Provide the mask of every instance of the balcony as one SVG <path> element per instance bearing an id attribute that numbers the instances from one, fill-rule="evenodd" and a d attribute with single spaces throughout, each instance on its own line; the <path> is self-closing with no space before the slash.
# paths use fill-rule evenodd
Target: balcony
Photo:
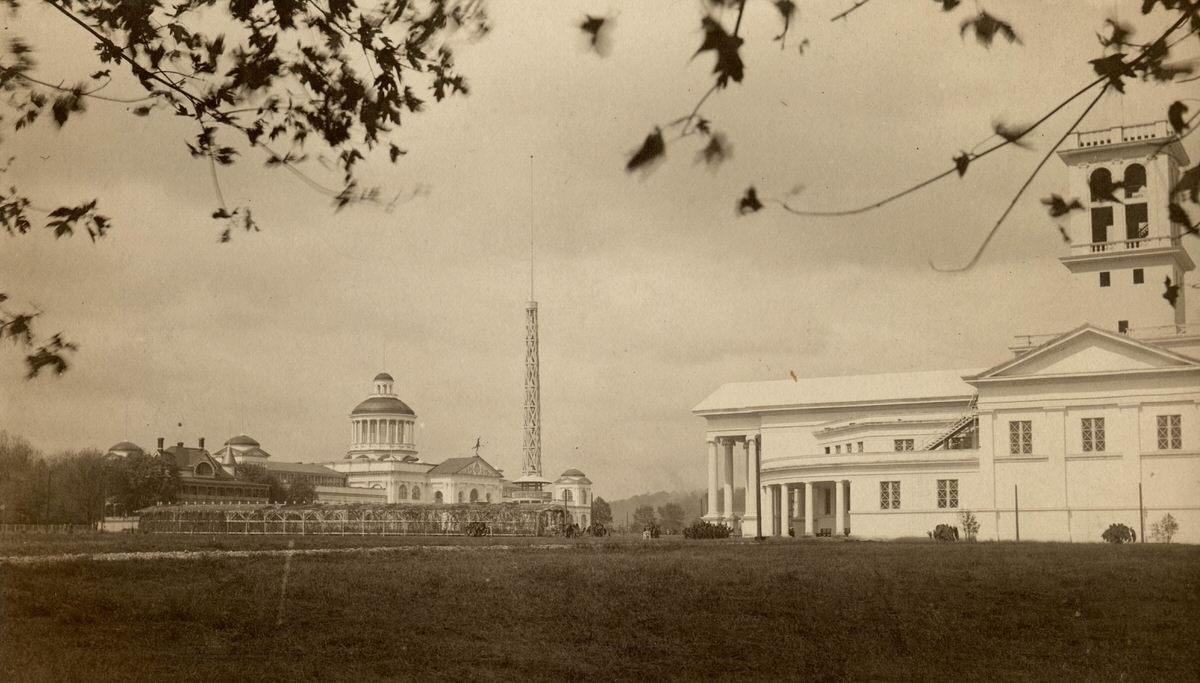
<path id="1" fill-rule="evenodd" d="M 1128 251 L 1142 249 L 1149 249 L 1173 247 L 1181 247 L 1181 241 L 1179 237 L 1166 235 L 1154 237 L 1137 237 L 1105 242 L 1096 242 L 1077 244 L 1072 244 L 1070 249 L 1072 255 L 1085 254 L 1093 254 Z"/>
<path id="2" fill-rule="evenodd" d="M 1165 120 L 1151 123 L 1126 126 L 1116 126 L 1108 129 L 1074 133 L 1075 145 L 1077 149 L 1124 143 L 1154 140 L 1165 140 L 1172 137 Z"/>

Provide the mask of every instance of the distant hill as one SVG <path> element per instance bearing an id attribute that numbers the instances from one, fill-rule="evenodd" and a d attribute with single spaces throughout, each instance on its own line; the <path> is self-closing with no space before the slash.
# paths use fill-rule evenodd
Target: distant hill
<path id="1" fill-rule="evenodd" d="M 701 516 L 701 500 L 706 497 L 706 492 L 703 488 L 691 491 L 662 491 L 654 493 L 639 494 L 625 499 L 608 501 L 612 511 L 614 524 L 623 526 L 627 518 L 632 519 L 635 508 L 650 504 L 656 509 L 668 503 L 676 503 L 682 506 L 685 512 L 685 521 L 689 524 Z M 734 493 L 734 510 L 741 510 L 744 498 L 744 488 L 737 488 Z"/>

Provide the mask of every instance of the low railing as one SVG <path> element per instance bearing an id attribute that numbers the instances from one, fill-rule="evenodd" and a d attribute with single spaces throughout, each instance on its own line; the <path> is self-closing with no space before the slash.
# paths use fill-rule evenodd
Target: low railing
<path id="1" fill-rule="evenodd" d="M 1117 126 L 1102 130 L 1079 132 L 1074 134 L 1076 147 L 1083 148 L 1127 142 L 1134 142 L 1143 140 L 1162 139 L 1170 136 L 1166 121 L 1158 121 L 1150 123 L 1126 126 Z"/>
<path id="2" fill-rule="evenodd" d="M 1071 245 L 1071 252 L 1076 254 L 1115 252 L 1133 250 L 1180 246 L 1180 238 L 1176 236 L 1165 235 L 1154 237 L 1129 237 L 1119 240 L 1104 242 L 1095 242 Z"/>
<path id="3" fill-rule="evenodd" d="M 1142 340 L 1157 339 L 1193 335 L 1200 336 L 1200 324 L 1193 323 L 1191 324 L 1176 324 L 1160 326 L 1152 326 L 1136 328 L 1130 328 L 1123 332 L 1126 336 Z M 1060 333 L 1015 335 L 1010 350 L 1027 349 L 1035 347 L 1062 336 L 1065 332 Z"/>

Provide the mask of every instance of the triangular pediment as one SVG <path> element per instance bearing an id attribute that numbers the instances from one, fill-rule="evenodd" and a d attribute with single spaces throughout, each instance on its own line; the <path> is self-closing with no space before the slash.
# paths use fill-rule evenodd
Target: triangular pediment
<path id="1" fill-rule="evenodd" d="M 1151 344 L 1145 343 L 1129 337 L 1090 326 L 1085 326 L 1060 336 L 1016 358 L 996 366 L 966 381 L 1110 374 L 1118 374 L 1193 369 L 1200 368 L 1200 361 Z"/>
<path id="2" fill-rule="evenodd" d="M 479 456 L 450 459 L 434 467 L 430 472 L 430 476 L 443 476 L 466 475 L 501 478 L 502 474 Z"/>

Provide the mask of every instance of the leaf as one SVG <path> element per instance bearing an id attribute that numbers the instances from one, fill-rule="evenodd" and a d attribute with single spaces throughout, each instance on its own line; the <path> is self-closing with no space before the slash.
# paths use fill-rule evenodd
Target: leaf
<path id="1" fill-rule="evenodd" d="M 1177 135 L 1182 135 L 1188 127 L 1187 123 L 1184 117 L 1188 111 L 1188 107 L 1180 101 L 1175 101 L 1168 107 L 1168 120 Z"/>
<path id="2" fill-rule="evenodd" d="M 70 114 L 78 112 L 83 112 L 85 109 L 84 99 L 75 92 L 70 92 L 57 97 L 52 104 L 52 113 L 56 124 L 61 128 L 69 118 Z"/>
<path id="3" fill-rule="evenodd" d="M 780 33 L 773 38 L 773 41 L 777 41 L 781 42 L 781 48 L 786 48 L 786 37 L 790 29 L 790 24 L 796 13 L 796 6 L 793 0 L 775 0 L 774 5 L 779 13 L 783 23 L 783 27 Z"/>
<path id="4" fill-rule="evenodd" d="M 591 15 L 585 15 L 585 19 L 578 26 L 586 37 L 591 49 L 602 56 L 607 56 L 609 43 L 608 36 L 610 20 L 605 17 L 599 17 Z"/>
<path id="5" fill-rule="evenodd" d="M 1019 147 L 1026 149 L 1030 149 L 1030 145 L 1021 139 L 1029 130 L 1030 126 L 1014 125 L 1007 124 L 1002 121 L 993 122 L 993 129 L 995 133 L 1010 143 Z"/>
<path id="6" fill-rule="evenodd" d="M 1113 182 L 1110 177 L 1103 174 L 1096 173 L 1089 177 L 1088 181 L 1090 193 L 1094 201 L 1104 201 L 1116 203 L 1123 203 L 1115 194 L 1115 190 L 1123 188 L 1123 183 L 1117 182 Z"/>
<path id="7" fill-rule="evenodd" d="M 967 30 L 972 29 L 978 42 L 982 45 L 990 48 L 997 35 L 1004 37 L 1011 43 L 1021 44 L 1021 41 L 1010 24 L 998 19 L 985 11 L 981 10 L 978 15 L 962 22 L 960 26 L 960 36 L 964 35 Z"/>
<path id="8" fill-rule="evenodd" d="M 961 0 L 933 0 L 942 6 L 942 12 L 949 12 L 956 8 L 961 2 Z"/>
<path id="9" fill-rule="evenodd" d="M 1065 229 L 1062 225 L 1058 225 L 1057 227 L 1061 237 L 1064 242 L 1069 244 L 1071 241 L 1069 235 Z"/>
<path id="10" fill-rule="evenodd" d="M 1119 52 L 1108 56 L 1088 61 L 1093 67 L 1095 73 L 1108 79 L 1110 85 L 1119 92 L 1125 93 L 1123 78 L 1136 76 L 1132 66 L 1124 61 L 1125 54 Z"/>
<path id="11" fill-rule="evenodd" d="M 394 144 L 389 144 L 389 157 L 391 162 L 395 163 L 399 157 L 407 154 L 407 151 L 400 148 Z"/>
<path id="12" fill-rule="evenodd" d="M 1179 295 L 1179 286 L 1172 283 L 1171 279 L 1168 275 L 1165 279 L 1165 290 L 1162 296 L 1174 308 Z"/>
<path id="13" fill-rule="evenodd" d="M 696 129 L 701 133 L 708 136 L 711 132 L 710 127 L 710 122 L 702 117 L 699 117 L 696 125 Z"/>
<path id="14" fill-rule="evenodd" d="M 1200 163 L 1187 170 L 1183 173 L 1179 180 L 1171 190 L 1172 195 L 1182 191 L 1187 192 L 1190 199 L 1193 203 L 1200 202 Z"/>
<path id="15" fill-rule="evenodd" d="M 1112 18 L 1107 18 L 1104 23 L 1111 28 L 1111 34 L 1107 37 L 1097 34 L 1100 44 L 1105 47 L 1123 45 L 1128 43 L 1128 39 L 1134 32 L 1133 27 L 1128 24 L 1118 21 Z"/>
<path id="16" fill-rule="evenodd" d="M 626 164 L 626 171 L 631 172 L 643 167 L 661 157 L 665 156 L 665 143 L 660 129 L 656 127 L 652 133 L 647 136 L 642 145 L 631 157 Z"/>
<path id="17" fill-rule="evenodd" d="M 1068 204 L 1062 197 L 1057 194 L 1053 194 L 1048 198 L 1043 198 L 1041 202 L 1048 207 L 1049 215 L 1054 218 L 1060 217 L 1069 213 L 1075 210 L 1084 210 L 1084 207 L 1076 197 Z"/>
<path id="18" fill-rule="evenodd" d="M 1182 226 L 1185 233 L 1200 236 L 1200 229 L 1197 224 L 1193 224 L 1189 215 L 1180 205 L 1172 202 L 1168 206 L 1169 211 L 1168 214 L 1171 222 Z"/>
<path id="19" fill-rule="evenodd" d="M 953 158 L 956 170 L 960 178 L 964 176 L 968 168 L 971 158 L 967 152 L 963 151 L 958 155 Z"/>
<path id="20" fill-rule="evenodd" d="M 731 155 L 731 150 L 723 134 L 719 133 L 714 133 L 710 136 L 709 141 L 703 149 L 697 154 L 697 162 L 703 161 L 711 170 L 717 167 Z"/>
<path id="21" fill-rule="evenodd" d="M 724 88 L 730 80 L 740 83 L 744 75 L 744 66 L 738 51 L 744 42 L 740 37 L 729 34 L 719 22 L 710 16 L 706 16 L 702 21 L 702 27 L 705 33 L 704 41 L 693 57 L 710 50 L 716 52 L 717 58 L 713 71 L 717 76 L 717 85 Z"/>
<path id="22" fill-rule="evenodd" d="M 763 205 L 757 196 L 756 190 L 754 186 L 749 186 L 742 198 L 738 201 L 737 211 L 739 215 L 744 215 L 760 211 L 763 207 Z"/>
<path id="23" fill-rule="evenodd" d="M 135 115 L 141 117 L 147 116 L 151 112 L 152 107 L 147 105 L 148 106 L 140 106 L 133 109 L 130 111 Z"/>

